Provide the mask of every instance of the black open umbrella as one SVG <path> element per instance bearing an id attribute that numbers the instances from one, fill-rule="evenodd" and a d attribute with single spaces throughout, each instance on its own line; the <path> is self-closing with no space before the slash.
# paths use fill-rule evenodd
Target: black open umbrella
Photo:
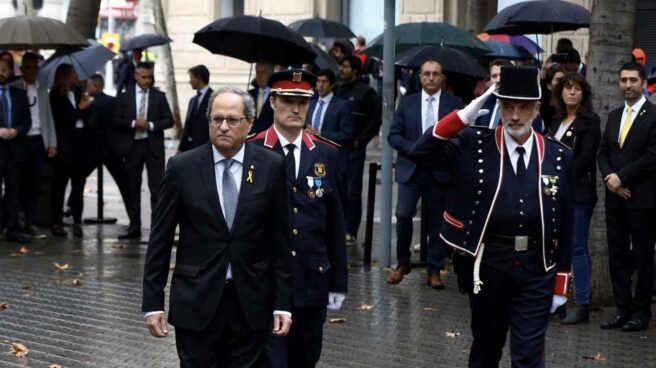
<path id="1" fill-rule="evenodd" d="M 244 15 L 222 18 L 209 24 L 195 33 L 193 42 L 207 49 L 212 53 L 224 55 L 250 62 L 266 61 L 277 64 L 288 65 L 307 63 L 313 63 L 317 55 L 303 37 L 294 31 L 277 21 L 257 16 L 248 16 Z"/>
<path id="2" fill-rule="evenodd" d="M 120 48 L 121 52 L 130 50 L 139 49 L 145 49 L 150 47 L 162 45 L 167 44 L 173 41 L 173 40 L 166 36 L 158 34 L 143 34 L 132 38 L 123 43 Z"/>
<path id="3" fill-rule="evenodd" d="M 491 34 L 508 34 L 512 35 L 525 34 L 547 34 L 560 31 L 575 30 L 584 27 L 589 27 L 591 19 L 591 15 L 589 11 L 583 7 L 568 1 L 556 0 L 533 0 L 515 4 L 504 9 L 495 16 L 487 25 L 484 31 Z"/>
<path id="4" fill-rule="evenodd" d="M 336 72 L 338 69 L 338 65 L 336 60 L 317 45 L 313 43 L 309 43 L 311 47 L 317 55 L 313 63 L 321 69 L 330 69 Z"/>
<path id="5" fill-rule="evenodd" d="M 49 18 L 37 16 L 16 16 L 0 19 L 0 49 L 12 49 L 16 50 L 37 49 L 53 49 L 62 46 L 84 46 L 88 45 L 87 39 L 80 34 L 72 27 L 60 21 Z"/>
<path id="6" fill-rule="evenodd" d="M 97 44 L 86 48 L 78 50 L 68 49 L 59 50 L 47 59 L 39 71 L 38 78 L 40 84 L 51 86 L 54 80 L 55 72 L 58 66 L 64 63 L 72 65 L 81 80 L 87 79 L 102 68 L 108 62 L 114 58 L 116 54 L 101 44 Z"/>
<path id="7" fill-rule="evenodd" d="M 426 45 L 416 47 L 405 51 L 397 55 L 396 65 L 411 68 L 419 68 L 422 64 L 428 60 L 435 60 L 439 62 L 442 68 L 445 73 L 455 73 L 463 75 L 481 78 L 485 78 L 488 73 L 478 64 L 474 58 L 468 55 L 463 52 L 449 47 L 437 45 Z"/>
<path id="8" fill-rule="evenodd" d="M 500 41 L 490 40 L 488 41 L 484 41 L 487 46 L 492 50 L 489 54 L 482 56 L 485 58 L 490 59 L 501 58 L 509 60 L 530 60 L 534 58 L 524 47 L 502 42 Z"/>
<path id="9" fill-rule="evenodd" d="M 339 38 L 353 38 L 357 36 L 345 25 L 338 22 L 317 17 L 306 19 L 293 22 L 288 26 L 302 36 L 306 36 L 318 38 L 328 38 L 332 37 Z"/>

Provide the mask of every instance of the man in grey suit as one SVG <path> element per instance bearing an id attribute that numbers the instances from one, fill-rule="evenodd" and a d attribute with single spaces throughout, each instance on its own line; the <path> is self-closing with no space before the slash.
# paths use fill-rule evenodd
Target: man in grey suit
<path id="1" fill-rule="evenodd" d="M 53 158 L 57 153 L 57 142 L 47 86 L 40 85 L 36 79 L 39 69 L 38 58 L 36 54 L 27 52 L 22 58 L 21 68 L 22 78 L 12 84 L 27 91 L 32 124 L 25 141 L 26 151 L 25 159 L 22 165 L 19 190 L 19 200 L 25 214 L 25 222 L 23 230 L 24 235 L 34 239 L 42 239 L 48 237 L 35 224 L 37 213 L 43 173 L 46 157 Z"/>

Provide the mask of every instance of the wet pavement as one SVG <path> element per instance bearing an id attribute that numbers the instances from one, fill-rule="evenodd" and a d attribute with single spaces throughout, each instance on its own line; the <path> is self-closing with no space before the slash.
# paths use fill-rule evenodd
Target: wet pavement
<path id="1" fill-rule="evenodd" d="M 120 218 L 118 225 L 84 225 L 84 239 L 49 239 L 26 244 L 21 253 L 21 244 L 0 242 L 0 367 L 49 367 L 55 363 L 64 367 L 173 367 L 178 366 L 174 338 L 156 339 L 148 335 L 140 309 L 142 267 L 146 249 L 147 227 L 142 242 L 119 242 L 117 236 L 127 224 L 122 202 L 110 178 L 106 178 L 106 214 Z M 425 272 L 418 267 L 399 285 L 391 286 L 385 283 L 389 272 L 374 265 L 371 269 L 361 267 L 362 247 L 350 249 L 349 293 L 342 310 L 329 313 L 328 319 L 344 319 L 342 323 L 326 323 L 321 367 L 466 367 L 471 338 L 467 298 L 458 293 L 452 273 L 445 275 L 447 290 L 437 291 L 425 287 Z M 599 330 L 599 323 L 613 314 L 613 308 L 592 311 L 590 325 L 562 327 L 555 320 L 549 328 L 546 347 L 547 367 L 656 367 L 656 327 L 638 334 Z M 95 215 L 95 176 L 91 176 L 85 196 L 85 215 Z M 10 354 L 11 343 L 23 343 L 29 350 L 27 357 L 20 358 Z M 146 188 L 144 184 L 144 226 L 149 226 L 146 217 L 149 212 Z M 510 367 L 507 347 L 500 366 Z M 374 262 L 378 253 L 374 248 Z"/>

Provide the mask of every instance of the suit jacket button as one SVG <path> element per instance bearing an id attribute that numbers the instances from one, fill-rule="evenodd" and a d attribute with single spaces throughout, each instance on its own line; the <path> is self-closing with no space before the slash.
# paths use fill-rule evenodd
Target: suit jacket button
<path id="1" fill-rule="evenodd" d="M 295 236 L 296 235 L 298 234 L 298 230 L 297 229 L 293 229 L 292 232 Z"/>
<path id="2" fill-rule="evenodd" d="M 292 188 L 293 192 L 297 192 L 297 188 L 295 186 Z"/>
<path id="3" fill-rule="evenodd" d="M 296 207 L 293 208 L 293 213 L 297 214 L 298 212 L 298 208 Z"/>
<path id="4" fill-rule="evenodd" d="M 473 221 L 470 220 L 469 222 L 468 220 L 468 224 L 471 225 L 473 224 Z"/>
<path id="5" fill-rule="evenodd" d="M 296 256 L 296 252 L 295 251 L 291 251 L 291 254 L 294 258 Z"/>
<path id="6" fill-rule="evenodd" d="M 561 170 L 561 166 L 557 166 L 556 168 L 557 170 Z"/>

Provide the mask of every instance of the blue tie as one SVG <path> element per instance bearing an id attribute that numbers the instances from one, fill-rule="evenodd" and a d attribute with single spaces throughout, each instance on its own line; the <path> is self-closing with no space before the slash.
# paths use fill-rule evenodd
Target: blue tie
<path id="1" fill-rule="evenodd" d="M 319 104 L 312 126 L 315 130 L 319 131 L 321 121 L 322 109 L 323 111 L 324 100 L 320 99 L 319 102 Z"/>
<path id="2" fill-rule="evenodd" d="M 2 126 L 9 128 L 11 127 L 11 125 L 9 119 L 9 112 L 8 107 L 9 105 L 7 93 L 8 93 L 7 88 L 8 87 L 3 87 L 1 88 L 0 89 L 1 92 L 0 97 L 0 111 L 2 122 L 1 121 Z"/>
<path id="3" fill-rule="evenodd" d="M 434 96 L 430 96 L 426 99 L 427 103 L 426 113 L 423 125 L 423 132 L 427 132 L 425 131 L 429 129 L 435 124 L 434 117 L 434 113 L 433 106 Z"/>

